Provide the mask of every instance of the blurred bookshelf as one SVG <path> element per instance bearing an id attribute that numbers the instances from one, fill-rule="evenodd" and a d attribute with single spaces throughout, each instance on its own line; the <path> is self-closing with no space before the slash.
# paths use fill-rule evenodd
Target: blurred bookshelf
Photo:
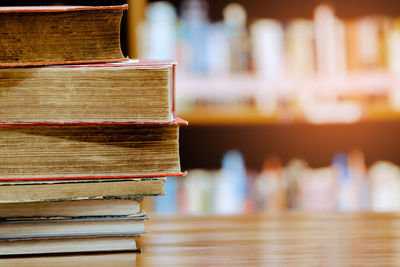
<path id="1" fill-rule="evenodd" d="M 265 157 L 270 154 L 275 154 L 287 161 L 297 156 L 303 157 L 313 166 L 324 166 L 329 164 L 336 151 L 358 148 L 365 153 L 369 165 L 380 160 L 388 160 L 400 165 L 399 157 L 386 144 L 381 151 L 370 143 L 376 140 L 396 142 L 396 134 L 388 136 L 376 130 L 382 128 L 391 133 L 396 133 L 400 117 L 400 65 L 400 29 L 399 19 L 400 11 L 396 1 L 363 1 L 363 6 L 357 1 L 330 1 L 328 5 L 316 0 L 303 1 L 301 5 L 292 0 L 276 1 L 149 1 L 145 21 L 138 32 L 142 33 L 138 47 L 142 58 L 176 58 L 179 63 L 177 78 L 177 114 L 190 122 L 191 127 L 182 130 L 182 154 L 187 155 L 183 160 L 183 168 L 219 168 L 222 156 L 228 149 L 237 149 L 242 152 L 250 168 L 260 168 Z M 332 132 L 339 132 L 341 137 L 325 141 L 334 143 L 326 152 L 321 153 L 322 147 L 313 148 L 313 140 L 322 140 Z M 287 143 L 299 148 L 297 142 L 305 142 L 310 148 L 305 145 L 299 150 L 286 148 Z M 303 131 L 311 137 L 307 141 L 296 138 Z M 368 141 L 359 142 L 359 134 L 371 137 Z M 262 139 L 262 135 L 273 139 L 272 143 Z M 252 147 L 251 151 L 245 147 Z"/>
<path id="2" fill-rule="evenodd" d="M 288 80 L 275 83 L 249 75 L 216 76 L 212 77 L 186 77 L 178 79 L 178 87 L 185 88 L 180 96 L 182 102 L 178 102 L 178 115 L 189 119 L 192 125 L 239 124 L 302 123 L 352 123 L 362 121 L 396 120 L 400 118 L 400 113 L 392 102 L 397 100 L 391 98 L 392 91 L 390 90 L 397 82 L 395 77 L 383 72 L 370 72 L 366 74 L 354 74 L 339 81 L 331 81 L 330 86 L 324 85 L 325 79 L 316 79 L 297 82 Z M 258 97 L 261 85 L 266 85 L 270 88 L 293 88 L 290 90 L 282 90 Z M 301 99 L 301 92 L 293 92 L 297 88 L 311 88 L 307 94 L 311 94 L 314 99 Z M 212 99 L 226 99 L 215 101 Z M 324 87 L 324 91 L 318 89 Z"/>
<path id="3" fill-rule="evenodd" d="M 283 211 L 396 211 L 400 209 L 390 204 L 397 193 L 390 191 L 388 184 L 400 191 L 400 176 L 396 173 L 400 162 L 400 146 L 396 140 L 400 130 L 400 48 L 400 7 L 396 1 L 388 0 L 378 1 L 328 1 L 311 0 L 298 2 L 293 0 L 275 1 L 216 1 L 149 1 L 146 20 L 140 29 L 142 43 L 138 45 L 141 57 L 156 58 L 176 58 L 179 63 L 177 82 L 177 114 L 190 122 L 190 127 L 181 130 L 182 167 L 189 170 L 188 178 L 172 179 L 167 189 L 172 193 L 154 203 L 156 211 L 169 209 L 157 209 L 157 205 L 170 205 L 169 213 L 210 214 Z"/>
<path id="4" fill-rule="evenodd" d="M 240 124 L 282 122 L 338 123 L 351 123 L 359 121 L 395 119 L 399 117 L 398 97 L 399 86 L 397 64 L 398 31 L 397 18 L 387 14 L 388 6 L 395 4 L 388 1 L 381 4 L 376 4 L 374 9 L 366 9 L 364 14 L 345 14 L 345 19 L 339 17 L 340 10 L 348 10 L 348 5 L 340 1 L 333 1 L 332 6 L 322 5 L 317 1 L 306 1 L 305 7 L 299 9 L 297 15 L 285 16 L 282 10 L 269 18 L 271 2 L 238 4 L 226 1 L 226 6 L 221 9 L 221 2 L 187 1 L 182 3 L 174 2 L 175 6 L 180 7 L 179 17 L 174 17 L 173 7 L 154 3 L 155 8 L 150 10 L 156 13 L 165 8 L 165 14 L 170 14 L 169 20 L 173 22 L 167 32 L 173 32 L 175 37 L 165 41 L 175 43 L 176 50 L 169 51 L 181 64 L 178 79 L 178 114 L 188 119 L 194 124 L 205 124 L 236 123 Z M 254 10 L 254 6 L 265 7 L 265 14 L 262 18 L 246 13 L 246 9 Z M 209 11 L 215 12 L 214 5 L 219 6 L 220 16 L 216 21 L 211 21 Z M 294 3 L 287 5 L 283 4 L 273 6 L 293 12 L 292 8 L 299 6 Z M 151 32 L 151 16 L 148 28 Z M 152 40 L 144 35 L 143 40 Z M 168 18 L 161 25 L 167 25 Z M 190 30 L 201 33 L 191 34 Z M 142 55 L 152 57 L 151 53 Z M 146 46 L 152 48 L 152 44 Z"/>

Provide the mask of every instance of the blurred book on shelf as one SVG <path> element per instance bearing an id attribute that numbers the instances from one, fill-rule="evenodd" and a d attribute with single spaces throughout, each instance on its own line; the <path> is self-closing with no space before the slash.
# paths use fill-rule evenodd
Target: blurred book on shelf
<path id="1" fill-rule="evenodd" d="M 260 171 L 246 169 L 244 159 L 241 153 L 237 151 L 229 151 L 223 156 L 221 169 L 212 170 L 198 169 L 189 171 L 187 177 L 170 178 L 165 186 L 166 196 L 159 197 L 154 203 L 153 214 L 168 215 L 184 214 L 199 215 L 211 215 L 276 212 L 351 212 L 355 211 L 396 212 L 400 211 L 400 166 L 386 161 L 379 161 L 368 167 L 365 162 L 363 153 L 357 149 L 347 153 L 339 152 L 334 155 L 330 166 L 314 168 L 309 166 L 306 161 L 299 159 L 294 159 L 283 165 L 278 157 L 272 155 L 266 158 L 265 162 Z"/>
<path id="2" fill-rule="evenodd" d="M 296 18 L 285 22 L 269 18 L 247 19 L 246 8 L 237 3 L 230 3 L 223 9 L 223 21 L 213 22 L 208 17 L 210 6 L 205 0 L 187 0 L 182 2 L 179 12 L 168 2 L 159 1 L 148 4 L 147 19 L 140 27 L 140 57 L 148 59 L 173 58 L 179 61 L 177 80 L 177 110 L 179 115 L 189 119 L 192 123 L 269 122 L 292 122 L 303 121 L 315 123 L 350 123 L 362 120 L 400 119 L 400 80 L 396 77 L 400 70 L 400 18 L 379 14 L 344 20 L 336 16 L 334 7 L 326 5 L 315 6 L 313 19 Z M 226 122 L 217 114 L 222 108 Z M 210 116 L 202 115 L 204 111 Z"/>

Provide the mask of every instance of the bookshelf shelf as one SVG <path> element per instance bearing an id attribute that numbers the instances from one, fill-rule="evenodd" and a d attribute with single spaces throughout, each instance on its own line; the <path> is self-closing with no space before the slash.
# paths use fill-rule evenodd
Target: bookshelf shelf
<path id="1" fill-rule="evenodd" d="M 253 106 L 245 106 L 243 105 L 237 108 L 228 106 L 207 106 L 197 105 L 189 110 L 181 112 L 178 111 L 178 116 L 190 121 L 190 125 L 202 126 L 225 125 L 235 125 L 240 126 L 255 125 L 296 124 L 314 124 L 301 117 L 294 117 L 282 119 L 279 118 L 278 114 L 270 115 L 263 115 Z M 378 105 L 370 110 L 367 116 L 356 122 L 369 122 L 400 121 L 400 112 Z M 346 122 L 342 122 L 339 121 L 335 122 L 321 122 L 316 124 L 349 124 Z"/>
<path id="2" fill-rule="evenodd" d="M 278 123 L 277 116 L 265 116 L 259 113 L 255 107 L 250 105 L 237 105 L 233 106 L 229 105 L 224 106 L 218 105 L 212 106 L 200 105 L 196 105 L 196 106 L 186 111 L 182 112 L 178 112 L 178 116 L 189 120 L 191 125 L 226 125 L 233 124 L 237 125 L 260 124 L 273 124 Z"/>

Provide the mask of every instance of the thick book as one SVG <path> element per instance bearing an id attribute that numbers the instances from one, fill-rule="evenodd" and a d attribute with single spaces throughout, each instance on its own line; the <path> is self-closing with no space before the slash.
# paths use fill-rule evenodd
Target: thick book
<path id="1" fill-rule="evenodd" d="M 0 68 L 0 124 L 55 123 L 72 123 L 135 122 L 169 122 L 175 119 L 174 91 L 175 77 L 175 63 L 166 61 L 146 61 L 132 60 L 124 63 L 91 64 L 14 68 Z"/>
<path id="2" fill-rule="evenodd" d="M 148 217 L 143 213 L 139 214 L 120 216 L 101 216 L 79 217 L 60 217 L 20 218 L 5 218 L 0 221 L 0 240 L 32 239 L 39 238 L 66 238 L 86 236 L 100 236 L 131 235 L 140 233 L 141 234 L 145 233 L 144 222 Z"/>
<path id="3" fill-rule="evenodd" d="M 141 213 L 140 203 L 142 202 L 142 197 L 132 198 L 112 198 L 90 199 L 70 200 L 48 201 L 28 202 L 6 203 L 2 203 L 0 209 L 0 219 L 14 217 L 14 218 L 45 217 L 65 217 L 100 216 L 105 216 L 109 215 L 120 216 L 129 214 L 133 215 Z"/>
<path id="4" fill-rule="evenodd" d="M 52 6 L 30 7 L 0 7 L 0 66 L 40 65 L 80 63 L 89 62 L 113 62 L 125 60 L 120 48 L 120 28 L 123 11 L 127 9 L 127 5 L 119 6 Z"/>
<path id="5" fill-rule="evenodd" d="M 130 251 L 137 251 L 138 249 L 136 245 L 135 236 L 139 235 L 139 234 L 132 236 L 89 236 L 69 238 L 37 239 L 26 239 L 4 240 L 0 240 L 0 255 L 3 256 L 31 255 L 36 254 L 73 253 L 96 252 Z M 12 263 L 12 260 L 0 259 L 0 264 Z M 27 266 L 33 266 L 37 259 L 33 258 L 28 260 L 32 265 Z M 37 266 L 42 266 L 41 263 L 49 263 L 49 261 L 38 261 L 39 265 Z M 51 261 L 50 266 L 55 266 L 55 261 Z M 73 266 L 71 265 L 64 265 L 62 262 L 61 265 L 57 264 L 57 266 Z M 96 262 L 96 261 L 89 263 L 89 265 Z M 80 265 L 78 261 L 76 266 Z M 105 262 L 97 262 L 101 264 Z M 110 266 L 116 263 L 114 262 Z"/>
<path id="6" fill-rule="evenodd" d="M 127 178 L 138 177 L 155 177 L 172 176 L 181 174 L 178 137 L 180 124 L 185 123 L 184 121 L 174 121 L 170 123 L 148 124 L 117 124 L 83 125 L 33 125 L 0 127 L 0 181 L 21 180 L 70 179 Z"/>
<path id="7" fill-rule="evenodd" d="M 25 202 L 36 202 L 40 201 L 96 199 L 134 197 L 152 196 L 163 195 L 166 178 L 141 178 L 129 179 L 126 178 L 122 179 L 109 179 L 103 180 L 99 179 L 85 180 L 67 180 L 45 181 L 26 181 L 4 182 L 0 183 L 0 204 L 6 203 Z"/>

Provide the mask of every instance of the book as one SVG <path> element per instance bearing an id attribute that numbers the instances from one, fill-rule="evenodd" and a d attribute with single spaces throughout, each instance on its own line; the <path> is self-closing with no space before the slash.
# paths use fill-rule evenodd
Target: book
<path id="1" fill-rule="evenodd" d="M 316 7 L 314 13 L 314 27 L 316 55 L 316 59 L 318 74 L 322 77 L 332 79 L 337 79 L 337 77 L 345 74 L 347 70 L 345 40 L 345 32 L 344 23 L 337 19 L 333 8 L 328 5 L 321 4 Z"/>
<path id="2" fill-rule="evenodd" d="M 0 127 L 0 148 L 2 152 L 0 156 L 0 181 L 18 180 L 69 179 L 86 179 L 97 178 L 173 176 L 181 173 L 180 166 L 178 141 L 179 125 L 185 121 L 174 121 L 170 123 L 150 124 L 64 125 L 33 125 L 5 127 Z"/>
<path id="3" fill-rule="evenodd" d="M 370 168 L 368 175 L 370 180 L 370 207 L 373 212 L 396 212 L 400 210 L 400 167 L 392 162 L 384 161 L 378 161 L 373 164 Z"/>
<path id="4" fill-rule="evenodd" d="M 178 196 L 179 192 L 178 185 L 178 180 L 176 179 L 168 179 L 164 187 L 165 193 L 165 195 L 158 197 L 154 198 L 154 207 L 152 210 L 157 214 L 173 214 L 178 212 L 177 208 L 178 204 Z"/>
<path id="5" fill-rule="evenodd" d="M 259 176 L 257 180 L 258 193 L 261 195 L 264 202 L 263 205 L 264 210 L 268 212 L 282 212 L 287 210 L 287 184 L 284 178 L 282 171 L 282 167 L 280 159 L 276 156 L 270 154 L 265 160 L 263 165 L 263 169 Z"/>
<path id="6" fill-rule="evenodd" d="M 16 255 L 42 254 L 63 253 L 103 252 L 118 251 L 138 251 L 134 236 L 88 236 L 86 237 L 63 238 L 55 239 L 34 239 L 12 240 L 0 240 L 0 255 L 5 255 L 9 256 Z M 0 264 L 12 260 L 0 259 Z M 69 265 L 60 265 L 64 267 Z M 53 261 L 51 265 L 53 265 Z"/>
<path id="7" fill-rule="evenodd" d="M 0 221 L 0 240 L 30 239 L 41 238 L 61 238 L 86 236 L 125 235 L 140 234 L 145 233 L 144 224 L 144 220 L 149 219 L 144 213 L 139 214 L 120 216 L 101 216 L 79 217 L 55 217 L 33 218 L 5 218 Z"/>
<path id="8" fill-rule="evenodd" d="M 176 25 L 177 15 L 174 7 L 171 3 L 158 1 L 146 4 L 146 19 L 141 21 L 137 26 L 137 38 L 139 58 L 148 59 L 157 59 L 155 60 L 177 58 L 177 47 L 176 43 L 179 32 Z"/>
<path id="9" fill-rule="evenodd" d="M 0 183 L 0 203 L 29 202 L 59 200 L 77 200 L 92 199 L 115 198 L 132 197 L 151 196 L 155 196 L 164 194 L 164 185 L 167 178 L 139 178 L 131 179 L 125 178 L 123 179 L 116 179 L 68 180 L 44 181 L 26 181 L 4 182 Z"/>
<path id="10" fill-rule="evenodd" d="M 21 267 L 44 266 L 70 267 L 85 266 L 100 266 L 98 267 L 110 266 L 129 267 L 136 266 L 136 253 L 130 253 L 121 251 L 123 252 L 103 253 L 71 253 L 44 255 L 36 255 L 33 257 L 22 256 L 22 257 L 15 256 L 5 257 L 0 257 L 0 266 L 17 266 Z M 135 238 L 129 238 L 121 237 L 120 240 L 122 240 L 121 244 L 128 244 L 132 246 L 131 242 L 135 243 Z M 99 245 L 101 239 L 95 241 Z M 58 242 L 62 242 L 62 240 L 58 240 Z"/>
<path id="11" fill-rule="evenodd" d="M 120 28 L 123 11 L 127 9 L 128 5 L 118 6 L 55 6 L 27 7 L 0 7 L 0 14 L 0 52 L 0 66 L 40 65 L 80 63 L 85 62 L 95 62 L 120 61 L 125 60 L 120 48 Z"/>
<path id="12" fill-rule="evenodd" d="M 252 55 L 254 59 L 254 66 L 257 75 L 270 79 L 281 79 L 285 76 L 284 55 L 284 29 L 282 23 L 273 19 L 259 19 L 250 26 L 250 31 L 253 48 Z"/>
<path id="13" fill-rule="evenodd" d="M 0 68 L 0 87 L 3 92 L 0 96 L 0 124 L 21 124 L 35 122 L 68 123 L 73 122 L 79 123 L 128 122 L 169 122 L 175 119 L 174 91 L 175 77 L 175 63 L 166 61 L 146 61 L 132 60 L 127 62 L 119 63 L 69 65 L 40 67 L 10 68 Z"/>
<path id="14" fill-rule="evenodd" d="M 355 20 L 345 21 L 346 29 L 346 46 L 347 50 L 346 52 L 348 67 L 348 71 L 358 71 L 363 70 L 367 71 L 372 70 L 378 70 L 381 66 L 379 65 L 385 65 L 385 56 L 382 56 L 381 49 L 382 51 L 381 44 L 386 42 L 384 38 L 387 34 L 387 30 L 385 26 L 387 22 L 387 18 L 373 15 L 375 16 L 368 16 Z M 382 50 L 386 50 L 385 46 Z"/>
<path id="15" fill-rule="evenodd" d="M 286 37 L 286 49 L 285 54 L 287 62 L 288 68 L 287 67 L 289 77 L 293 77 L 296 79 L 306 79 L 312 77 L 315 73 L 315 65 L 314 42 L 313 35 L 314 37 L 313 25 L 313 21 L 304 19 L 298 18 L 288 23 L 287 29 L 285 33 Z"/>
<path id="16" fill-rule="evenodd" d="M 133 198 L 111 198 L 91 199 L 69 200 L 50 201 L 28 202 L 6 203 L 1 203 L 0 214 L 0 219 L 12 217 L 16 218 L 41 217 L 58 217 L 101 216 L 106 216 L 112 214 L 116 216 L 120 215 L 139 214 L 141 211 L 140 207 L 141 197 Z"/>

